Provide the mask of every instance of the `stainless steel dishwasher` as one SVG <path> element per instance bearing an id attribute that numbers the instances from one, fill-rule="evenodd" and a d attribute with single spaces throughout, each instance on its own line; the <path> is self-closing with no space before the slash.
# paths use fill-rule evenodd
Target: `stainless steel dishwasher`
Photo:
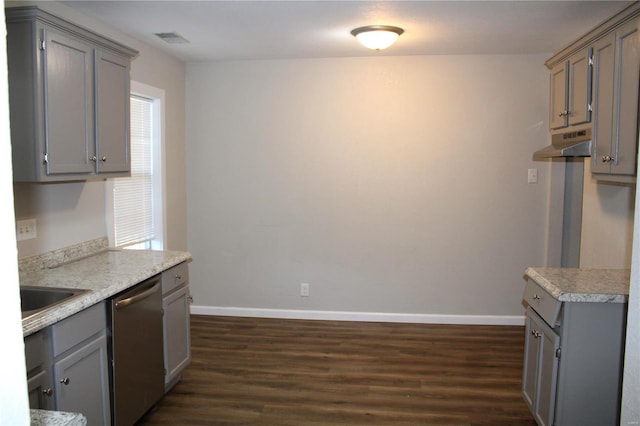
<path id="1" fill-rule="evenodd" d="M 164 395 L 164 375 L 161 279 L 159 275 L 146 280 L 132 288 L 111 298 L 110 320 L 111 328 L 110 351 L 111 361 L 112 423 L 117 426 L 131 426 L 138 420 Z"/>

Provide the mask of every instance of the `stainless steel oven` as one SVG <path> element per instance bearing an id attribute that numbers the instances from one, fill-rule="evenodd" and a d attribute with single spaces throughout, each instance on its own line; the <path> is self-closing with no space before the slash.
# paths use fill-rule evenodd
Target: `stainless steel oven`
<path id="1" fill-rule="evenodd" d="M 161 280 L 159 275 L 142 282 L 134 287 L 119 294 L 110 299 L 110 351 L 111 361 L 112 423 L 117 426 L 131 426 L 138 420 L 158 401 L 162 398 L 164 391 L 164 375 Z"/>

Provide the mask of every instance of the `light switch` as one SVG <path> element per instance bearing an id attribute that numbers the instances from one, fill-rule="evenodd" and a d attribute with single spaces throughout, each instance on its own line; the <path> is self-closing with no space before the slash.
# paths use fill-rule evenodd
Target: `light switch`
<path id="1" fill-rule="evenodd" d="M 538 169 L 536 168 L 532 168 L 528 169 L 528 183 L 530 184 L 534 184 L 538 182 Z"/>

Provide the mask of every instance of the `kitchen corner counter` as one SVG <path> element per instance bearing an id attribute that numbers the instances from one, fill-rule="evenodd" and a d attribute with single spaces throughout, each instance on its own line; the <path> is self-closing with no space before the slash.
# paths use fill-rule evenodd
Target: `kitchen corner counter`
<path id="1" fill-rule="evenodd" d="M 35 270 L 24 270 L 20 272 L 20 285 L 91 290 L 83 294 L 59 305 L 55 309 L 47 310 L 22 319 L 23 335 L 27 336 L 87 308 L 184 261 L 191 261 L 191 254 L 187 252 L 173 251 L 127 250 L 111 250 L 107 249 L 54 267 L 47 267 Z"/>
<path id="2" fill-rule="evenodd" d="M 612 303 L 626 303 L 628 299 L 630 276 L 630 269 L 591 269 L 569 268 L 546 268 L 530 267 L 526 269 L 525 275 L 534 281 L 556 299 L 562 302 L 589 302 Z"/>

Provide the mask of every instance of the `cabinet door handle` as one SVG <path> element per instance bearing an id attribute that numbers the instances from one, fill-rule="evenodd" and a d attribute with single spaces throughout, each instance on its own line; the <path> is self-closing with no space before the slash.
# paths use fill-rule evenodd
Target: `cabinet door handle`
<path id="1" fill-rule="evenodd" d="M 106 156 L 102 156 L 101 158 L 101 162 L 104 162 L 102 163 L 106 162 L 107 158 Z"/>
<path id="2" fill-rule="evenodd" d="M 539 295 L 535 294 L 533 296 L 533 300 L 539 301 L 540 299 L 541 301 L 541 297 Z"/>
<path id="3" fill-rule="evenodd" d="M 613 161 L 615 159 L 609 155 L 606 155 L 602 156 L 602 162 L 605 163 L 609 163 Z"/>
<path id="4" fill-rule="evenodd" d="M 531 333 L 534 337 L 534 338 L 538 338 L 542 336 L 541 335 L 538 331 L 534 330 L 532 330 Z"/>
<path id="5" fill-rule="evenodd" d="M 68 377 L 65 378 L 60 380 L 60 384 L 61 383 L 65 385 L 69 385 L 70 381 L 70 378 Z"/>
<path id="6" fill-rule="evenodd" d="M 571 113 L 567 110 L 565 110 L 563 111 L 558 114 L 560 118 L 561 117 L 564 117 L 569 115 Z"/>
<path id="7" fill-rule="evenodd" d="M 48 388 L 43 390 L 43 395 L 49 397 L 51 397 L 53 394 L 53 390 L 50 388 Z"/>
<path id="8" fill-rule="evenodd" d="M 94 156 L 90 157 L 90 161 L 95 162 L 97 161 L 97 159 L 96 155 L 92 155 Z"/>

